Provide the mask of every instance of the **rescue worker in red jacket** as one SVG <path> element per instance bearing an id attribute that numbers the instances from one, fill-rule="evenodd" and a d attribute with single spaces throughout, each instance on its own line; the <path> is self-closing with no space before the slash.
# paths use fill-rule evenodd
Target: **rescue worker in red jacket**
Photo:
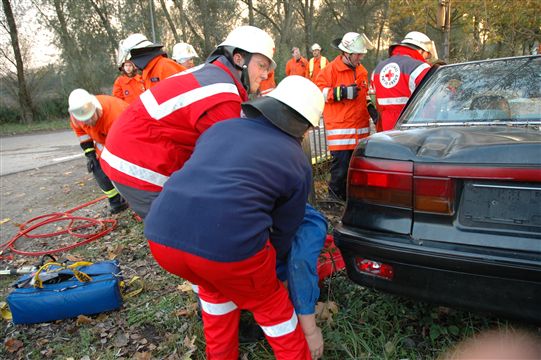
<path id="1" fill-rule="evenodd" d="M 138 96 L 144 92 L 145 88 L 140 74 L 138 74 L 135 65 L 130 61 L 126 61 L 121 64 L 119 68 L 121 73 L 116 79 L 113 85 L 112 95 L 127 102 L 128 104 L 134 101 Z"/>
<path id="2" fill-rule="evenodd" d="M 298 47 L 292 47 L 292 57 L 286 64 L 286 68 L 285 70 L 286 76 L 295 75 L 306 77 L 306 73 L 308 65 L 308 61 L 302 56 Z"/>
<path id="3" fill-rule="evenodd" d="M 310 127 L 318 125 L 324 103 L 321 93 L 313 83 L 303 77 L 294 76 L 285 78 L 269 95 L 257 98 L 242 105 L 245 118 L 237 118 L 215 124 L 200 137 L 192 155 L 183 168 L 172 175 L 155 201 L 145 222 L 145 233 L 155 260 L 166 270 L 199 285 L 207 359 L 238 359 L 238 327 L 241 308 L 251 311 L 264 332 L 277 360 L 307 360 L 321 358 L 323 347 L 321 336 L 318 347 L 311 352 L 287 291 L 277 277 L 275 267 L 277 259 L 285 260 L 291 248 L 293 239 L 303 219 L 311 181 L 311 167 L 301 147 L 301 139 Z"/>
<path id="4" fill-rule="evenodd" d="M 113 215 L 126 209 L 128 205 L 112 184 L 101 168 L 99 161 L 106 139 L 108 133 L 113 123 L 117 120 L 120 115 L 129 105 L 125 102 L 115 97 L 106 95 L 99 95 L 95 96 L 90 94 L 85 89 L 76 89 L 71 92 L 68 100 L 69 106 L 68 110 L 70 114 L 70 124 L 73 130 L 79 139 L 81 147 L 87 158 L 87 171 L 92 173 L 102 191 L 107 195 L 110 206 L 110 211 Z"/>
<path id="5" fill-rule="evenodd" d="M 142 72 L 141 76 L 146 90 L 168 77 L 179 72 L 186 70 L 186 68 L 175 61 L 168 58 L 166 54 L 162 49 L 163 45 L 150 42 L 143 34 L 136 33 L 129 36 L 125 39 L 120 41 L 118 52 L 118 63 L 129 60 Z"/>
<path id="6" fill-rule="evenodd" d="M 364 34 L 349 32 L 340 39 L 335 39 L 331 45 L 340 50 L 340 54 L 324 68 L 320 72 L 316 81 L 317 86 L 322 90 L 326 102 L 323 114 L 325 125 L 327 144 L 332 156 L 332 162 L 330 171 L 331 177 L 329 184 L 329 196 L 334 199 L 345 201 L 347 173 L 350 159 L 354 149 L 360 139 L 368 136 L 370 132 L 369 117 L 367 106 L 368 77 L 367 70 L 359 63 L 368 50 L 374 47 Z"/>
<path id="7" fill-rule="evenodd" d="M 137 214 L 144 218 L 149 210 L 152 200 L 158 195 L 166 181 L 173 172 L 181 168 L 190 157 L 198 137 L 214 123 L 240 115 L 240 104 L 248 99 L 248 91 L 255 94 L 262 80 L 266 79 L 269 71 L 276 67 L 273 60 L 274 42 L 268 34 L 259 28 L 248 26 L 243 26 L 233 30 L 209 57 L 206 63 L 187 72 L 170 77 L 142 94 L 122 115 L 112 128 L 107 138 L 106 147 L 101 158 L 103 169 Z"/>
<path id="8" fill-rule="evenodd" d="M 308 65 L 306 72 L 305 77 L 311 80 L 312 82 L 316 83 L 316 79 L 321 69 L 323 69 L 328 63 L 327 58 L 321 55 L 322 48 L 318 43 L 314 43 L 311 48 L 312 53 L 313 57 L 309 60 Z"/>
<path id="9" fill-rule="evenodd" d="M 400 44 L 394 44 L 389 47 L 389 58 L 380 62 L 373 71 L 371 78 L 371 86 L 374 90 L 376 98 L 376 104 L 380 117 L 376 125 L 377 131 L 384 131 L 392 129 L 395 125 L 402 110 L 415 89 L 429 70 L 431 66 L 425 61 L 432 57 L 437 58 L 434 45 L 427 35 L 416 31 L 412 31 L 407 34 Z"/>

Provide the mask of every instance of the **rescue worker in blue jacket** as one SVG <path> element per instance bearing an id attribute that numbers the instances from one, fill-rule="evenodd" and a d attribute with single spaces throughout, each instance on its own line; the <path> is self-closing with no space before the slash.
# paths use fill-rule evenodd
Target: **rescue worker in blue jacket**
<path id="1" fill-rule="evenodd" d="M 252 312 L 256 321 L 261 327 L 277 359 L 317 359 L 322 355 L 323 343 L 320 333 L 313 332 L 318 339 L 309 346 L 311 338 L 303 332 L 303 317 L 296 314 L 285 288 L 276 275 L 276 261 L 287 261 L 294 237 L 305 215 L 305 207 L 311 183 L 311 167 L 302 150 L 300 140 L 311 126 L 318 125 L 325 101 L 317 86 L 303 77 L 291 76 L 285 79 L 267 96 L 258 98 L 241 105 L 246 118 L 233 119 L 215 124 L 200 137 L 192 155 L 183 168 L 173 174 L 152 206 L 145 222 L 145 232 L 153 255 L 158 263 L 166 270 L 199 285 L 199 295 L 201 302 L 208 358 L 238 359 L 238 322 L 241 308 Z"/>

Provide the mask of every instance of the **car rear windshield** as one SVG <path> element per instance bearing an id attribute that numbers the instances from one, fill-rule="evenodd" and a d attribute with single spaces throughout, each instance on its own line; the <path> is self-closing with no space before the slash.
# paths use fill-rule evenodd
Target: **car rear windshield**
<path id="1" fill-rule="evenodd" d="M 541 56 L 502 59 L 443 66 L 433 73 L 408 105 L 400 119 L 401 127 L 407 127 L 425 125 L 462 125 L 466 123 L 471 125 L 503 123 L 520 124 L 539 124 L 541 119 Z"/>

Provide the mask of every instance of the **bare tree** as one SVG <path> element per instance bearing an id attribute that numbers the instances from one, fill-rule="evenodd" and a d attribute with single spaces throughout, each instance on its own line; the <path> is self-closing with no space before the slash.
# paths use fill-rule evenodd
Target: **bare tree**
<path id="1" fill-rule="evenodd" d="M 7 29 L 10 35 L 15 61 L 17 72 L 18 93 L 18 97 L 21 113 L 22 123 L 32 123 L 36 117 L 36 111 L 34 108 L 32 100 L 28 91 L 27 84 L 25 78 L 25 71 L 19 43 L 18 32 L 11 5 L 9 0 L 2 0 L 4 13 L 6 18 L 7 25 Z"/>
<path id="2" fill-rule="evenodd" d="M 164 17 L 165 16 L 173 35 L 175 43 L 177 43 L 181 41 L 177 31 L 176 27 L 168 10 L 164 0 L 160 0 L 160 4 L 164 13 Z"/>

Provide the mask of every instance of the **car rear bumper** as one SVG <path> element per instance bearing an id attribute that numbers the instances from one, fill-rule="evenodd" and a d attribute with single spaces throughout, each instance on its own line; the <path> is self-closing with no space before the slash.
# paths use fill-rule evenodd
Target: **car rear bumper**
<path id="1" fill-rule="evenodd" d="M 541 323 L 541 264 L 535 256 L 529 259 L 517 258 L 500 252 L 493 254 L 481 254 L 474 249 L 465 245 L 453 245 L 445 244 L 441 246 L 414 241 L 408 236 L 350 229 L 339 224 L 334 231 L 335 243 L 340 249 L 345 261 L 349 277 L 355 282 L 362 285 L 431 302 L 489 312 L 537 323 Z M 355 256 L 381 262 L 393 266 L 394 276 L 391 281 L 360 272 L 355 264 Z"/>

